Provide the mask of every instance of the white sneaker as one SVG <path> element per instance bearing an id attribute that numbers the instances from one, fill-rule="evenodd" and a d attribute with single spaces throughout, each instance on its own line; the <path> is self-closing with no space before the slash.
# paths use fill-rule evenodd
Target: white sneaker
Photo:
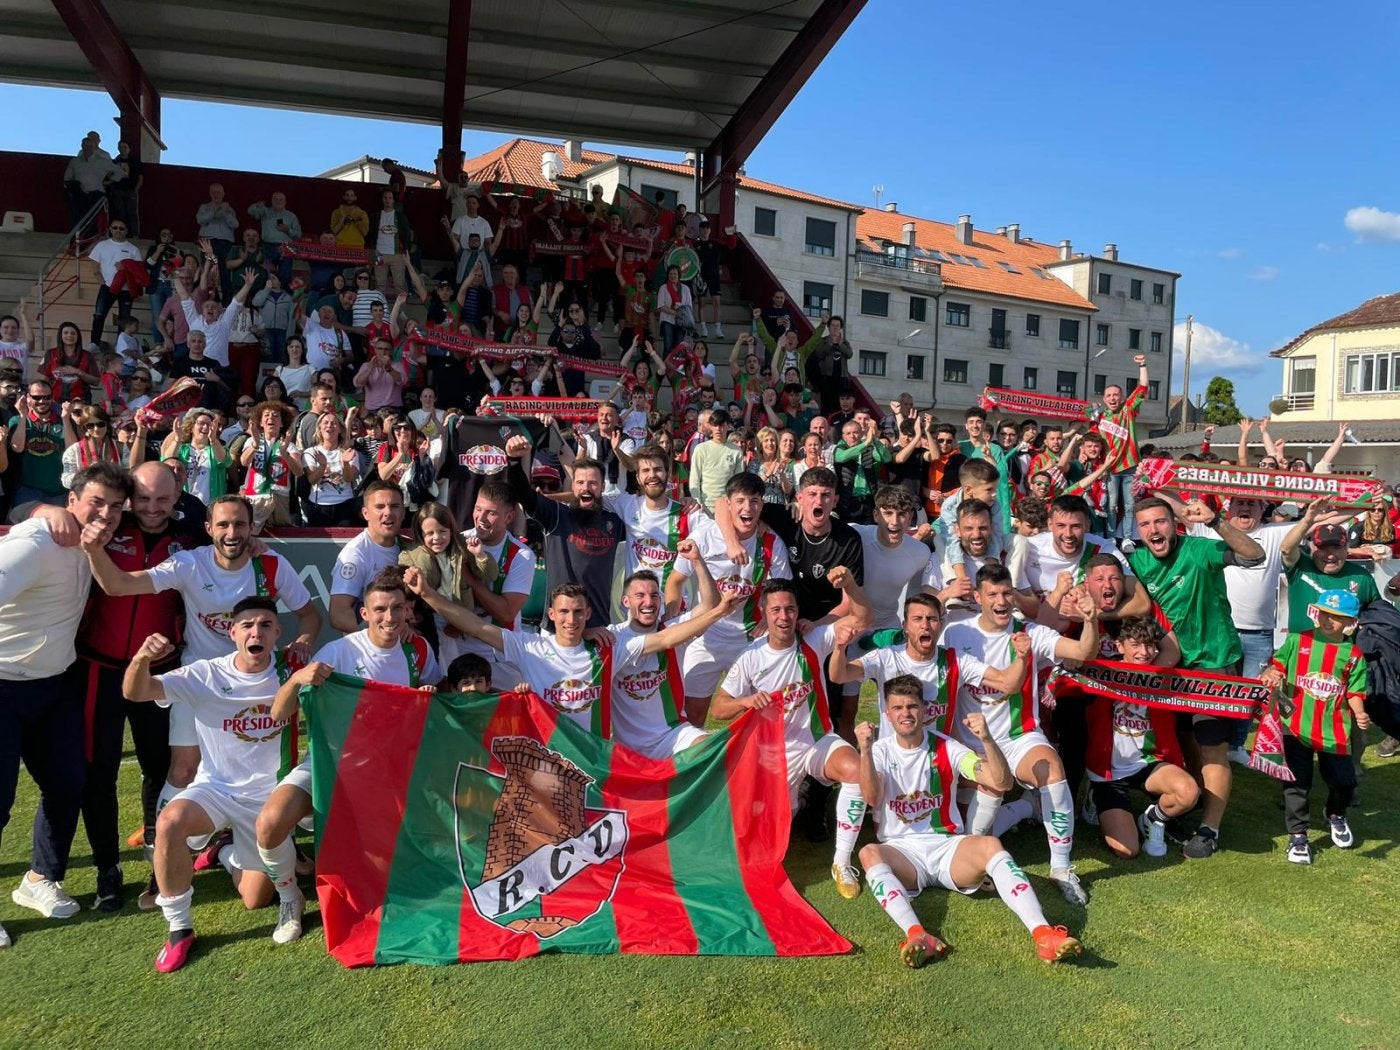
<path id="1" fill-rule="evenodd" d="M 1250 761 L 1250 754 L 1244 747 L 1232 748 L 1227 751 L 1227 757 L 1230 762 L 1241 765 L 1248 766 Z"/>
<path id="2" fill-rule="evenodd" d="M 714 333 L 716 338 L 725 338 L 725 334 L 723 330 L 722 325 L 717 323 L 715 327 L 715 331 Z"/>
<path id="3" fill-rule="evenodd" d="M 11 947 L 11 940 L 7 932 L 1 924 L 0 927 L 0 950 L 6 949 Z"/>
<path id="4" fill-rule="evenodd" d="M 1151 820 L 1144 812 L 1138 816 L 1138 825 L 1141 836 L 1141 852 L 1151 857 L 1161 857 L 1166 855 L 1167 849 L 1165 838 L 1165 827 L 1163 823 Z"/>
<path id="5" fill-rule="evenodd" d="M 278 922 L 272 934 L 273 942 L 281 945 L 299 940 L 303 933 L 303 917 L 306 903 L 304 894 L 299 889 L 294 899 L 279 901 Z"/>
<path id="6" fill-rule="evenodd" d="M 1354 845 L 1354 836 L 1345 817 L 1340 815 L 1328 817 L 1331 840 L 1336 847 L 1343 849 L 1351 849 Z"/>
<path id="7" fill-rule="evenodd" d="M 19 887 L 12 892 L 12 902 L 36 911 L 48 918 L 66 919 L 78 913 L 81 909 L 79 903 L 64 890 L 62 883 L 44 879 L 37 881 L 31 881 L 27 874 L 21 877 Z"/>
<path id="8" fill-rule="evenodd" d="M 710 335 L 708 323 L 701 321 L 700 334 L 706 338 Z"/>
<path id="9" fill-rule="evenodd" d="M 1306 835 L 1296 835 L 1291 837 L 1286 854 L 1287 860 L 1291 863 L 1307 865 L 1312 864 L 1313 853 Z"/>
<path id="10" fill-rule="evenodd" d="M 1080 812 L 1080 820 L 1084 823 L 1091 826 L 1099 826 L 1100 822 L 1099 814 L 1092 796 L 1092 791 L 1086 797 Z"/>
<path id="11" fill-rule="evenodd" d="M 1051 871 L 1050 877 L 1060 891 L 1067 902 L 1082 906 L 1087 905 L 1088 895 L 1074 870 L 1070 868 L 1063 871 Z"/>

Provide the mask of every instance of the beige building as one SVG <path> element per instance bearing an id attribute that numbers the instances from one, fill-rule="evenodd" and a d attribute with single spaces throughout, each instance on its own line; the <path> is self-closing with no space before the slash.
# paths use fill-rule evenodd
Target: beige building
<path id="1" fill-rule="evenodd" d="M 1352 310 L 1315 325 L 1271 354 L 1283 361 L 1283 387 L 1270 409 L 1283 422 L 1356 421 L 1394 421 L 1400 417 L 1400 292 L 1371 299 Z"/>

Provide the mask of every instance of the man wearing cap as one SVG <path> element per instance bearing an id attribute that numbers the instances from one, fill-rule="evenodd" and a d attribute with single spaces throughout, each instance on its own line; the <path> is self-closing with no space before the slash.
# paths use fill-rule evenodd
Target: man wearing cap
<path id="1" fill-rule="evenodd" d="M 1355 595 L 1362 609 L 1382 597 L 1369 564 L 1347 561 L 1348 535 L 1345 526 L 1336 523 L 1330 501 L 1319 500 L 1309 503 L 1298 523 L 1289 528 L 1281 543 L 1281 556 L 1288 587 L 1288 629 L 1291 634 L 1306 631 L 1313 627 L 1308 610 L 1322 592 L 1329 590 L 1343 590 Z M 1305 537 L 1311 542 L 1311 553 L 1304 558 L 1301 547 Z"/>

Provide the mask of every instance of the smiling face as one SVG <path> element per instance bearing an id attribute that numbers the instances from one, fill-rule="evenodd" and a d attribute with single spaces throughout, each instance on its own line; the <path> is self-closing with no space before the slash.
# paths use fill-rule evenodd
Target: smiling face
<path id="1" fill-rule="evenodd" d="M 589 613 L 586 599 L 582 596 L 558 595 L 550 604 L 546 614 L 555 627 L 556 637 L 560 645 L 568 647 L 579 644 Z"/>
<path id="2" fill-rule="evenodd" d="M 1105 388 L 1103 395 L 1103 405 L 1111 413 L 1116 413 L 1122 406 L 1124 402 L 1124 392 L 1122 387 L 1117 385 L 1110 385 Z"/>
<path id="3" fill-rule="evenodd" d="M 1011 622 L 1016 606 L 1013 586 L 1008 582 L 985 581 L 977 586 L 976 591 L 981 610 L 980 617 L 984 627 L 996 630 L 1004 630 Z"/>
<path id="4" fill-rule="evenodd" d="M 1141 539 L 1156 558 L 1164 558 L 1169 554 L 1176 537 L 1175 524 L 1171 511 L 1164 507 L 1150 507 L 1144 510 L 1140 509 L 1135 512 L 1135 517 Z"/>
<path id="5" fill-rule="evenodd" d="M 485 495 L 479 495 L 473 509 L 473 521 L 478 537 L 483 545 L 490 547 L 500 543 L 504 536 L 509 522 L 513 514 L 513 508 Z"/>
<path id="6" fill-rule="evenodd" d="M 654 458 L 637 459 L 637 481 L 642 494 L 649 499 L 660 499 L 666 495 L 669 480 L 666 461 Z"/>
<path id="7" fill-rule="evenodd" d="M 877 507 L 875 511 L 875 523 L 883 533 L 883 539 L 891 546 L 897 545 L 912 526 L 915 514 L 913 508 L 895 507 Z"/>
<path id="8" fill-rule="evenodd" d="M 660 587 L 655 580 L 639 578 L 629 583 L 622 597 L 622 605 L 630 613 L 630 625 L 635 629 L 650 630 L 655 627 L 660 617 L 663 605 Z"/>
<path id="9" fill-rule="evenodd" d="M 590 468 L 576 469 L 573 475 L 571 490 L 574 497 L 581 509 L 595 509 L 601 506 L 601 497 L 604 486 L 604 479 L 601 470 Z"/>
<path id="10" fill-rule="evenodd" d="M 990 514 L 985 513 L 971 513 L 964 515 L 960 515 L 957 521 L 957 530 L 959 538 L 965 552 L 977 558 L 985 558 L 988 552 L 992 533 Z"/>
<path id="11" fill-rule="evenodd" d="M 110 488 L 98 482 L 88 482 L 80 492 L 69 492 L 67 508 L 81 526 L 96 523 L 110 528 L 119 520 L 122 509 L 126 502 L 125 492 Z"/>
<path id="12" fill-rule="evenodd" d="M 768 626 L 769 644 L 776 649 L 786 649 L 794 643 L 799 613 L 795 595 L 787 591 L 765 591 L 763 602 L 764 615 Z"/>
<path id="13" fill-rule="evenodd" d="M 408 605 L 401 590 L 369 591 L 361 609 L 361 615 L 365 621 L 371 642 L 378 647 L 387 649 L 399 644 L 400 635 L 408 615 Z"/>
<path id="14" fill-rule="evenodd" d="M 423 544 L 432 554 L 439 555 L 445 553 L 451 546 L 453 535 L 452 531 L 445 523 L 434 518 L 426 518 L 419 524 L 419 532 Z"/>
<path id="15" fill-rule="evenodd" d="M 216 504 L 206 525 L 206 530 L 213 542 L 216 554 L 225 564 L 238 562 L 246 553 L 252 525 L 251 518 L 245 505 L 237 500 Z"/>
<path id="16" fill-rule="evenodd" d="M 1088 522 L 1080 512 L 1056 510 L 1050 514 L 1049 526 L 1055 550 L 1062 556 L 1068 558 L 1077 558 L 1083 550 L 1084 538 L 1087 532 Z"/>

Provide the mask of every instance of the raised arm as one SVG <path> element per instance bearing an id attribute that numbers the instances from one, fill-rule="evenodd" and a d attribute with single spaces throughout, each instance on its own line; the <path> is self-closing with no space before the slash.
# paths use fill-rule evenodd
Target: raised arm
<path id="1" fill-rule="evenodd" d="M 1338 425 L 1337 435 L 1321 458 L 1314 466 L 1314 473 L 1329 473 L 1331 469 L 1331 464 L 1341 449 L 1346 440 L 1346 436 L 1350 423 L 1342 420 Z"/>
<path id="2" fill-rule="evenodd" d="M 135 702 L 151 702 L 165 699 L 165 692 L 161 683 L 150 674 L 150 665 L 154 660 L 163 658 L 174 652 L 174 645 L 161 634 L 152 634 L 146 638 L 127 667 L 123 677 L 122 689 L 125 699 Z"/>
<path id="3" fill-rule="evenodd" d="M 404 570 L 404 583 L 414 595 L 422 598 L 431 609 L 446 621 L 466 634 L 483 642 L 500 652 L 504 652 L 505 644 L 501 629 L 487 622 L 470 610 L 449 600 L 434 588 L 429 585 L 417 568 L 411 567 Z"/>

